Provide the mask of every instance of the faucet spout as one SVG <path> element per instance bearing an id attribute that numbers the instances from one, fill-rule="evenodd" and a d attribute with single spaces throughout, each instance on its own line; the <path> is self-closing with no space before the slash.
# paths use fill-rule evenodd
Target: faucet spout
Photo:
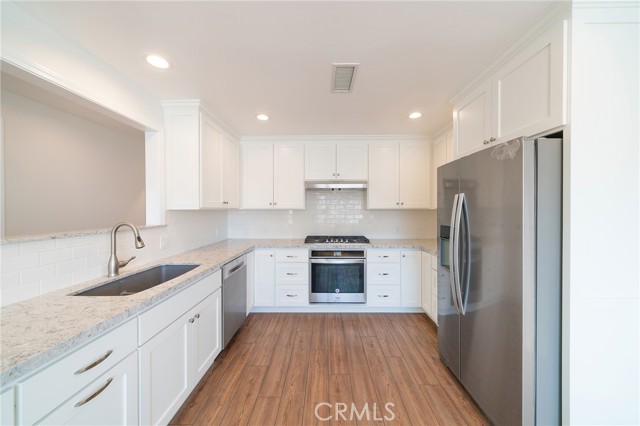
<path id="1" fill-rule="evenodd" d="M 137 250 L 145 247 L 145 244 L 140 235 L 139 231 L 136 226 L 128 222 L 121 222 L 114 226 L 111 232 L 111 253 L 108 265 L 108 277 L 118 276 L 120 267 L 126 266 L 133 258 L 123 262 L 120 262 L 117 257 L 116 250 L 116 234 L 120 227 L 125 226 L 129 227 L 134 234 L 135 240 L 135 246 Z"/>

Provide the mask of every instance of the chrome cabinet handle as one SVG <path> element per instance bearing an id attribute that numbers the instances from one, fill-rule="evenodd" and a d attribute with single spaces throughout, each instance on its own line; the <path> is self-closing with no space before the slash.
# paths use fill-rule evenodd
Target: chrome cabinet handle
<path id="1" fill-rule="evenodd" d="M 387 255 L 380 255 L 377 257 L 382 258 L 389 258 L 389 256 Z"/>
<path id="2" fill-rule="evenodd" d="M 380 295 L 379 293 L 378 297 L 381 298 L 388 298 L 389 296 L 388 294 Z"/>
<path id="3" fill-rule="evenodd" d="M 294 276 L 299 274 L 295 273 L 287 272 L 286 275 L 290 276 Z"/>
<path id="4" fill-rule="evenodd" d="M 294 255 L 288 255 L 285 257 L 290 258 L 295 258 L 298 256 Z"/>
<path id="5" fill-rule="evenodd" d="M 105 384 L 90 396 L 82 400 L 75 404 L 75 407 L 80 407 L 95 398 L 107 388 L 113 380 L 113 378 L 109 378 Z"/>
<path id="6" fill-rule="evenodd" d="M 298 297 L 298 295 L 296 294 L 288 294 L 285 296 L 290 297 Z"/>
<path id="7" fill-rule="evenodd" d="M 379 276 L 387 276 L 390 274 L 388 273 L 378 273 Z"/>
<path id="8" fill-rule="evenodd" d="M 78 370 L 74 373 L 74 375 L 78 375 L 83 373 L 95 367 L 101 363 L 109 357 L 113 352 L 113 350 L 108 350 L 104 355 L 90 364 Z"/>

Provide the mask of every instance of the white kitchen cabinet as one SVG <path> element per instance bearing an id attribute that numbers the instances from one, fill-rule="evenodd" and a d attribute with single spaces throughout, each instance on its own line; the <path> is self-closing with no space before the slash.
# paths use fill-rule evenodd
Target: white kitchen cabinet
<path id="1" fill-rule="evenodd" d="M 251 143 L 242 144 L 242 207 L 246 209 L 305 209 L 304 169 L 304 146 L 300 143 Z"/>
<path id="2" fill-rule="evenodd" d="M 248 315 L 252 312 L 255 305 L 255 251 L 251 251 L 246 255 L 247 261 L 247 309 L 246 314 Z"/>
<path id="3" fill-rule="evenodd" d="M 133 352 L 122 361 L 94 381 L 41 420 L 41 424 L 72 425 L 84 426 L 89 425 L 135 425 L 139 423 L 138 414 L 138 359 L 137 352 Z"/>
<path id="4" fill-rule="evenodd" d="M 15 414 L 16 416 L 15 396 L 15 392 L 14 387 L 10 387 L 2 392 L 0 395 L 0 424 L 5 425 L 15 425 L 16 421 Z"/>
<path id="5" fill-rule="evenodd" d="M 429 317 L 437 324 L 437 257 L 424 251 L 422 254 L 422 308 Z"/>
<path id="6" fill-rule="evenodd" d="M 305 180 L 367 180 L 368 175 L 367 144 L 358 142 L 317 142 L 305 144 Z"/>
<path id="7" fill-rule="evenodd" d="M 140 424 L 167 424 L 175 414 L 200 379 L 212 364 L 222 347 L 221 300 L 221 288 L 218 288 L 203 301 L 185 313 L 149 341 L 139 348 L 140 360 Z"/>
<path id="8" fill-rule="evenodd" d="M 566 80 L 567 68 L 566 21 L 560 21 L 525 46 L 491 75 L 458 100 L 454 101 L 453 114 L 454 149 L 456 159 L 490 146 L 522 136 L 532 136 L 550 129 L 566 124 L 567 85 Z"/>
<path id="9" fill-rule="evenodd" d="M 239 206 L 239 152 L 238 144 L 216 124 L 204 105 L 197 101 L 173 102 L 163 102 L 165 110 L 165 152 L 167 209 L 202 209 L 231 208 Z"/>
<path id="10" fill-rule="evenodd" d="M 254 274 L 255 306 L 258 307 L 275 305 L 275 250 L 258 249 L 254 251 Z"/>
<path id="11" fill-rule="evenodd" d="M 309 254 L 307 249 L 279 249 L 275 251 L 275 306 L 307 306 L 309 303 Z"/>
<path id="12" fill-rule="evenodd" d="M 422 262 L 421 251 L 413 250 L 401 250 L 401 278 L 400 282 L 401 292 L 401 306 L 406 307 L 421 307 Z"/>
<path id="13" fill-rule="evenodd" d="M 453 133 L 451 128 L 450 128 L 435 139 L 432 145 L 431 168 L 430 209 L 437 209 L 437 168 L 453 160 L 452 152 L 453 144 Z"/>
<path id="14" fill-rule="evenodd" d="M 399 285 L 367 285 L 367 306 L 378 307 L 387 307 L 391 308 L 401 306 L 400 296 L 401 290 Z"/>
<path id="15" fill-rule="evenodd" d="M 401 250 L 377 249 L 367 250 L 367 263 L 366 267 L 367 281 L 367 305 L 375 307 L 401 307 Z"/>
<path id="16" fill-rule="evenodd" d="M 403 141 L 401 142 L 387 142 L 373 143 L 369 145 L 369 179 L 367 195 L 369 209 L 394 209 L 399 208 L 418 209 L 430 208 L 430 145 L 422 141 Z"/>
<path id="17" fill-rule="evenodd" d="M 18 384 L 18 393 L 20 397 L 18 407 L 19 416 L 21 424 L 33 424 L 50 415 L 59 406 L 82 391 L 86 394 L 86 389 L 99 388 L 102 384 L 98 384 L 99 378 L 107 373 L 117 364 L 137 349 L 136 320 L 133 319 L 99 337 L 86 345 L 67 355 Z"/>

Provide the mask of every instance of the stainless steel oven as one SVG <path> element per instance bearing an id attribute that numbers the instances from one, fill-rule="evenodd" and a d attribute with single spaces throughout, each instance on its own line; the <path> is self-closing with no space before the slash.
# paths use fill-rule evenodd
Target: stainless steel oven
<path id="1" fill-rule="evenodd" d="M 310 250 L 310 303 L 366 303 L 366 251 L 347 249 L 343 250 L 329 249 L 325 250 Z"/>

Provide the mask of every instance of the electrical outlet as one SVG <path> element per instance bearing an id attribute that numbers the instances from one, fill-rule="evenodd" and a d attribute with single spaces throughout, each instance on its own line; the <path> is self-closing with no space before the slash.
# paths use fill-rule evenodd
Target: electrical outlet
<path id="1" fill-rule="evenodd" d="M 170 246 L 170 240 L 169 236 L 161 236 L 160 239 L 160 249 L 164 249 Z"/>

